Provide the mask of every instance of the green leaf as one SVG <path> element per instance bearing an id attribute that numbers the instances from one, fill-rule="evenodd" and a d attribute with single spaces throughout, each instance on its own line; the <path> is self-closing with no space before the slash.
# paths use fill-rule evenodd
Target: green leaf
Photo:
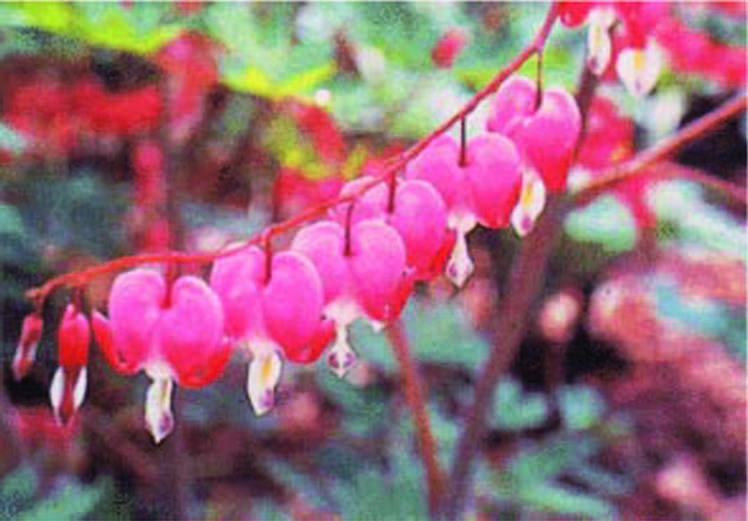
<path id="1" fill-rule="evenodd" d="M 92 485 L 86 486 L 73 482 L 64 483 L 50 496 L 36 503 L 34 507 L 19 514 L 18 521 L 46 521 L 52 519 L 59 521 L 73 521 L 81 519 L 92 510 L 102 498 L 107 484 L 102 480 Z"/>
<path id="2" fill-rule="evenodd" d="M 6 125 L 0 122 L 0 150 L 4 149 L 9 151 L 13 154 L 18 154 L 24 150 L 26 146 L 26 141 L 22 136 Z"/>
<path id="3" fill-rule="evenodd" d="M 600 243 L 606 252 L 621 252 L 629 250 L 634 246 L 637 232 L 635 223 L 631 212 L 613 195 L 602 195 L 586 207 L 570 212 L 564 222 L 564 229 L 567 234 L 578 241 Z"/>
<path id="4" fill-rule="evenodd" d="M 520 430 L 539 426 L 544 422 L 548 414 L 548 405 L 544 395 L 537 393 L 523 395 L 520 384 L 513 379 L 504 379 L 497 386 L 494 397 L 494 408 L 490 422 L 493 427 L 512 430 Z"/>
<path id="5" fill-rule="evenodd" d="M 0 485 L 0 520 L 4 521 L 17 519 L 19 512 L 28 506 L 33 500 L 36 493 L 37 485 L 37 474 L 31 466 L 27 465 L 22 465 L 5 477 Z"/>
<path id="6" fill-rule="evenodd" d="M 19 212 L 14 206 L 0 202 L 0 235 L 10 235 L 23 237 L 26 233 L 24 224 Z"/>
<path id="7" fill-rule="evenodd" d="M 615 507 L 609 502 L 562 484 L 551 484 L 544 482 L 539 482 L 530 487 L 522 488 L 518 498 L 526 507 L 540 511 L 579 515 L 585 516 L 589 518 L 610 520 L 617 517 Z"/>
<path id="8" fill-rule="evenodd" d="M 42 29 L 53 33 L 83 40 L 91 45 L 109 47 L 141 54 L 145 54 L 153 52 L 178 35 L 185 27 L 180 23 L 161 24 L 161 17 L 167 6 L 156 3 L 134 3 L 131 9 L 125 9 L 119 2 L 90 2 L 78 3 L 56 2 L 33 2 L 13 4 L 16 10 L 15 20 L 22 19 L 21 25 Z"/>
<path id="9" fill-rule="evenodd" d="M 470 369 L 478 367 L 486 357 L 489 347 L 467 323 L 462 311 L 458 306 L 451 304 L 432 304 L 412 297 L 402 314 L 401 321 L 406 325 L 408 337 L 414 358 L 422 362 L 442 363 L 460 365 Z M 354 323 L 351 329 L 353 342 L 361 357 L 372 363 L 376 363 L 386 370 L 397 371 L 398 367 L 391 348 L 383 334 L 374 332 L 363 320 Z"/>
<path id="10" fill-rule="evenodd" d="M 344 410 L 343 429 L 347 432 L 354 435 L 365 435 L 382 428 L 381 421 L 385 414 L 388 404 L 387 397 L 383 391 L 375 387 L 360 388 L 343 379 L 339 378 L 326 369 L 322 369 L 318 374 L 317 382 L 328 397 L 336 403 Z"/>
<path id="11" fill-rule="evenodd" d="M 599 422 L 605 409 L 605 403 L 597 390 L 589 386 L 575 385 L 568 385 L 558 389 L 558 395 L 559 405 L 565 428 L 572 430 L 581 430 L 588 429 Z"/>

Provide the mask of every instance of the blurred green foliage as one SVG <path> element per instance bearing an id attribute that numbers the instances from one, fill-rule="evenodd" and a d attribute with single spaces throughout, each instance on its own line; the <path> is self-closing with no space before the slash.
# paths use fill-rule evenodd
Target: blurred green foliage
<path id="1" fill-rule="evenodd" d="M 4 478 L 0 484 L 0 521 L 47 521 L 53 519 L 57 521 L 72 521 L 95 518 L 97 506 L 107 501 L 107 495 L 113 492 L 110 481 L 103 479 L 91 484 L 84 484 L 64 478 L 59 479 L 49 492 L 39 497 L 37 491 L 39 478 L 36 470 L 32 466 L 22 465 Z M 113 513 L 112 510 L 98 512 Z"/>

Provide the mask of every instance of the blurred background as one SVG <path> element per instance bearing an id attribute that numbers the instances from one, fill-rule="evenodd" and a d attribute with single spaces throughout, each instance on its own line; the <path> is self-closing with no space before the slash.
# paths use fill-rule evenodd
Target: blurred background
<path id="1" fill-rule="evenodd" d="M 169 249 L 213 251 L 336 195 L 344 181 L 375 172 L 452 114 L 528 43 L 546 15 L 547 3 L 122 3 L 2 3 L 0 7 L 0 332 L 3 363 L 0 410 L 0 519 L 427 519 L 422 470 L 396 361 L 384 336 L 357 322 L 351 337 L 361 362 L 341 381 L 323 365 L 286 367 L 277 408 L 264 417 L 254 417 L 244 393 L 245 363 L 237 359 L 217 382 L 202 390 L 177 390 L 177 433 L 157 448 L 143 426 L 144 374 L 125 379 L 112 371 L 95 348 L 90 354 L 88 395 L 74 423 L 57 426 L 49 404 L 49 384 L 56 365 L 55 330 L 67 298 L 57 293 L 44 308 L 45 329 L 31 374 L 16 382 L 11 367 L 24 315 L 32 310 L 23 293 L 53 276 L 128 254 Z M 469 519 L 744 519 L 746 506 L 746 228 L 744 203 L 692 180 L 694 171 L 746 189 L 746 120 L 743 114 L 683 149 L 673 161 L 651 167 L 659 176 L 620 184 L 569 212 L 516 359 L 497 387 L 489 434 L 481 441 Z M 605 74 L 588 114 L 587 134 L 569 182 L 577 182 L 654 144 L 746 88 L 746 3 L 693 2 L 671 5 L 655 36 L 666 57 L 655 91 L 637 100 L 610 74 Z M 460 292 L 443 279 L 418 287 L 402 318 L 427 389 L 427 405 L 442 464 L 447 469 L 471 399 L 475 377 L 487 355 L 515 253 L 521 243 L 512 230 L 476 229 L 469 238 L 477 271 Z M 551 35 L 543 61 L 544 82 L 574 91 L 584 68 L 586 29 L 557 26 Z M 112 276 L 102 276 L 85 289 L 90 308 L 103 308 Z M 485 102 L 469 119 L 468 134 L 481 132 L 491 106 Z M 538 65 L 533 58 L 521 70 L 533 79 Z"/>

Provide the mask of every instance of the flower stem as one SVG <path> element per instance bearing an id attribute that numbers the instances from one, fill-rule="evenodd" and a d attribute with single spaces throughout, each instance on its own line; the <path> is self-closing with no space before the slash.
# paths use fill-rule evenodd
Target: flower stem
<path id="1" fill-rule="evenodd" d="M 381 181 L 401 170 L 433 141 L 448 130 L 456 123 L 475 110 L 484 99 L 496 92 L 503 82 L 535 54 L 541 50 L 558 16 L 558 8 L 556 3 L 552 3 L 543 24 L 533 40 L 483 88 L 479 91 L 458 111 L 428 135 L 403 153 L 396 162 L 388 166 L 380 174 L 359 186 L 358 190 L 345 196 L 338 196 L 305 211 L 283 222 L 271 225 L 262 232 L 250 238 L 240 245 L 215 252 L 182 252 L 174 251 L 161 254 L 151 254 L 137 255 L 119 258 L 85 270 L 63 274 L 48 281 L 41 287 L 29 289 L 25 296 L 36 305 L 43 304 L 49 294 L 64 286 L 83 286 L 95 277 L 150 263 L 208 263 L 246 249 L 259 243 L 264 234 L 272 235 L 284 233 L 323 215 L 331 208 L 342 203 L 352 202 Z"/>
<path id="2" fill-rule="evenodd" d="M 422 380 L 419 375 L 417 367 L 411 355 L 406 335 L 400 318 L 389 323 L 385 331 L 399 364 L 407 402 L 413 416 L 418 444 L 419 454 L 426 472 L 426 486 L 428 493 L 428 502 L 430 515 L 434 519 L 440 501 L 444 492 L 444 478 L 437 459 L 437 449 L 430 426 L 425 400 Z"/>
<path id="3" fill-rule="evenodd" d="M 694 121 L 670 137 L 661 141 L 649 149 L 642 152 L 630 160 L 620 164 L 612 166 L 604 171 L 575 195 L 577 204 L 584 204 L 603 191 L 617 183 L 639 174 L 648 167 L 671 156 L 688 144 L 718 127 L 728 120 L 745 112 L 747 104 L 746 94 L 742 93 L 728 101 L 715 110 Z M 688 177 L 696 181 L 715 187 L 744 204 L 746 203 L 746 196 L 745 189 L 696 171 L 690 171 Z M 662 175 L 672 172 L 672 169 L 666 169 Z M 658 171 L 651 174 L 658 175 Z"/>
<path id="4" fill-rule="evenodd" d="M 448 483 L 448 491 L 441 513 L 443 519 L 459 519 L 465 506 L 465 501 L 470 489 L 472 461 L 486 430 L 485 418 L 493 403 L 495 385 L 514 358 L 524 333 L 532 302 L 542 287 L 545 278 L 546 266 L 560 230 L 560 221 L 565 205 L 562 197 L 554 194 L 549 198 L 548 205 L 538 221 L 535 230 L 524 239 L 518 254 L 513 263 L 507 292 L 508 298 L 502 300 L 498 313 L 499 319 L 492 350 L 476 381 L 474 394 L 475 399 L 466 419 L 466 424 L 459 438 Z"/>

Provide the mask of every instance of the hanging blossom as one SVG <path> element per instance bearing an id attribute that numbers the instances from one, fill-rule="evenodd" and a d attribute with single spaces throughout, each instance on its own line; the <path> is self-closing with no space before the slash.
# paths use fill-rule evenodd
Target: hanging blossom
<path id="1" fill-rule="evenodd" d="M 89 322 L 86 316 L 73 304 L 69 304 L 65 311 L 58 330 L 58 368 L 54 374 L 50 388 L 50 397 L 56 420 L 62 424 L 67 424 L 72 418 L 84 400 L 87 384 L 87 369 L 88 349 L 91 337 Z"/>
<path id="2" fill-rule="evenodd" d="M 589 3 L 573 2 L 560 2 L 560 18 L 562 23 L 568 27 L 575 27 L 587 22 L 589 26 L 587 38 L 588 66 L 593 73 L 599 76 L 608 75 L 610 70 L 614 70 L 628 91 L 638 97 L 646 95 L 655 85 L 664 61 L 664 56 L 655 34 L 659 23 L 666 18 L 670 7 L 667 2 L 641 2 L 598 1 Z"/>
<path id="3" fill-rule="evenodd" d="M 454 247 L 447 264 L 447 277 L 460 288 L 473 271 L 473 263 L 469 255 L 466 236 L 478 223 L 493 228 L 508 226 L 511 213 L 518 199 L 521 183 L 520 156 L 514 144 L 507 138 L 494 133 L 483 133 L 464 145 L 464 150 L 449 135 L 438 138 L 407 166 L 405 179 L 427 181 L 439 192 L 448 210 L 447 226 L 456 233 Z"/>
<path id="4" fill-rule="evenodd" d="M 146 426 L 158 444 L 172 431 L 174 423 L 171 405 L 174 382 L 186 388 L 199 388 L 212 382 L 220 375 L 229 359 L 230 347 L 223 337 L 224 315 L 219 298 L 204 281 L 194 276 L 182 276 L 172 283 L 167 283 L 161 273 L 150 269 L 136 269 L 118 276 L 111 289 L 108 306 L 109 320 L 96 311 L 92 317 L 95 338 L 108 362 L 116 370 L 125 374 L 133 374 L 142 369 L 152 381 L 146 394 L 145 413 Z"/>
<path id="5" fill-rule="evenodd" d="M 275 388 L 281 377 L 283 359 L 300 364 L 308 364 L 316 361 L 332 338 L 334 333 L 331 321 L 322 319 L 323 294 L 322 283 L 312 263 L 302 255 L 292 252 L 283 252 L 270 256 L 256 246 L 216 261 L 211 272 L 210 283 L 220 299 L 226 314 L 225 332 L 231 344 L 250 358 L 247 381 L 247 395 L 256 414 L 264 414 L 272 408 L 275 402 Z"/>
<path id="6" fill-rule="evenodd" d="M 293 239 L 290 249 L 307 257 L 314 264 L 322 282 L 324 301 L 324 315 L 334 321 L 336 332 L 335 342 L 327 354 L 327 365 L 341 378 L 354 364 L 356 356 L 348 340 L 348 326 L 359 317 L 369 320 L 376 329 L 381 328 L 383 324 L 399 316 L 413 287 L 413 271 L 407 269 L 405 247 L 401 238 L 395 229 L 383 222 L 375 220 L 366 220 L 358 223 L 349 222 L 345 226 L 333 221 L 321 221 L 302 228 Z"/>

